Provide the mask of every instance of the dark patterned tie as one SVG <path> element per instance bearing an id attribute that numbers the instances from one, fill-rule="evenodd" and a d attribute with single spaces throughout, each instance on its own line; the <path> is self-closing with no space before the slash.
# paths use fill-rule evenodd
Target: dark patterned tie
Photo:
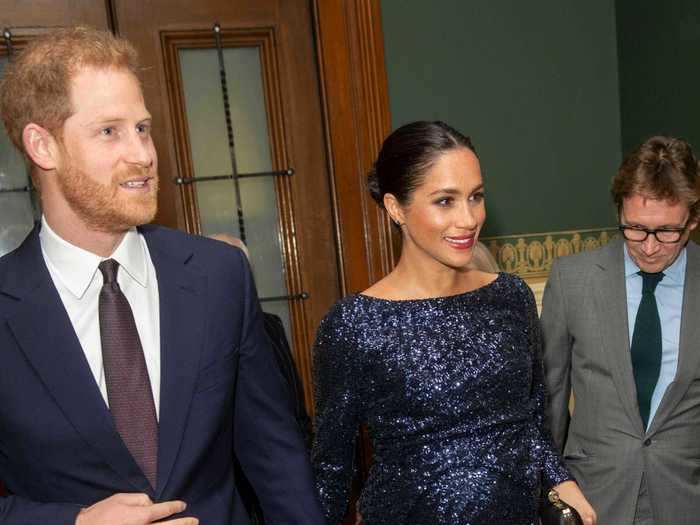
<path id="1" fill-rule="evenodd" d="M 125 444 L 149 481 L 152 487 L 156 488 L 158 426 L 150 382 L 142 348 L 131 308 L 117 281 L 118 263 L 111 258 L 100 263 L 99 268 L 105 280 L 99 296 L 99 320 L 104 368 L 110 409 L 116 428 Z"/>
<path id="2" fill-rule="evenodd" d="M 643 280 L 642 295 L 635 322 L 631 346 L 631 355 L 640 413 L 645 429 L 649 420 L 651 400 L 659 375 L 661 366 L 662 348 L 661 326 L 656 299 L 654 293 L 657 286 L 664 276 L 663 273 L 649 273 L 640 271 Z"/>

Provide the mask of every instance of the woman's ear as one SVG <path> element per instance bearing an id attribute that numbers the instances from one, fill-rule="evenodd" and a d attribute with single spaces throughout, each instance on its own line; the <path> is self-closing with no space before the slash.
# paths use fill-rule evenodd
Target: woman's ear
<path id="1" fill-rule="evenodd" d="M 403 208 L 396 197 L 390 193 L 386 193 L 383 198 L 384 207 L 389 215 L 391 220 L 398 226 L 402 226 L 405 221 L 405 216 Z"/>
<path id="2" fill-rule="evenodd" d="M 25 152 L 35 165 L 44 170 L 49 171 L 55 169 L 57 164 L 57 154 L 56 141 L 51 133 L 46 129 L 34 123 L 29 123 L 23 128 L 22 137 Z"/>

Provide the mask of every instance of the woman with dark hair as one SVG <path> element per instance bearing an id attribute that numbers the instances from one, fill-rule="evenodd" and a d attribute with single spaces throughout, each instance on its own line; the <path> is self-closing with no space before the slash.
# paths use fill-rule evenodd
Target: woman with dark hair
<path id="1" fill-rule="evenodd" d="M 330 525 L 338 525 L 346 512 L 358 424 L 367 423 L 373 449 L 373 463 L 358 507 L 365 525 L 420 525 L 451 524 L 528 525 L 536 523 L 539 494 L 553 487 L 580 512 L 586 524 L 593 524 L 596 517 L 556 452 L 544 422 L 545 397 L 538 321 L 533 294 L 517 276 L 482 272 L 469 265 L 485 216 L 484 191 L 479 162 L 470 139 L 442 122 L 416 122 L 397 129 L 385 140 L 369 179 L 370 193 L 401 231 L 403 243 L 400 260 L 392 272 L 364 292 L 348 296 L 333 307 L 320 326 L 314 350 L 316 411 L 316 435 L 312 456 L 321 501 Z"/>

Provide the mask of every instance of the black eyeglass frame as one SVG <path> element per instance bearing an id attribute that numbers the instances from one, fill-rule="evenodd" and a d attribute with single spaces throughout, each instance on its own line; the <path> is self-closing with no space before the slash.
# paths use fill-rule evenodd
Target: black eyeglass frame
<path id="1" fill-rule="evenodd" d="M 683 227 L 679 228 L 661 228 L 653 230 L 635 226 L 620 224 L 618 227 L 625 239 L 634 242 L 645 242 L 650 234 L 654 235 L 657 242 L 664 244 L 675 244 L 681 241 L 683 234 L 686 230 L 691 219 L 688 219 Z M 658 232 L 665 233 L 676 233 L 679 237 L 675 240 L 670 241 L 668 240 L 661 240 L 657 234 Z M 626 233 L 629 230 L 646 233 L 644 237 L 640 239 L 633 239 L 628 237 Z"/>

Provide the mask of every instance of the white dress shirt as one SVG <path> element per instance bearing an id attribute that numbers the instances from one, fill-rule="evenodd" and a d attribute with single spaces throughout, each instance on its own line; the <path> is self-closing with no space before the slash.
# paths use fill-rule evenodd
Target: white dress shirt
<path id="1" fill-rule="evenodd" d="M 40 233 L 40 243 L 44 259 L 85 355 L 86 359 L 105 402 L 109 405 L 103 365 L 98 310 L 100 290 L 103 284 L 103 277 L 97 266 L 106 259 L 67 242 L 56 234 L 42 216 L 42 227 Z M 120 266 L 116 280 L 131 306 L 143 350 L 157 415 L 159 414 L 160 374 L 160 330 L 159 297 L 156 273 L 144 237 L 134 228 L 127 232 L 123 239 L 109 258 L 115 259 Z"/>

